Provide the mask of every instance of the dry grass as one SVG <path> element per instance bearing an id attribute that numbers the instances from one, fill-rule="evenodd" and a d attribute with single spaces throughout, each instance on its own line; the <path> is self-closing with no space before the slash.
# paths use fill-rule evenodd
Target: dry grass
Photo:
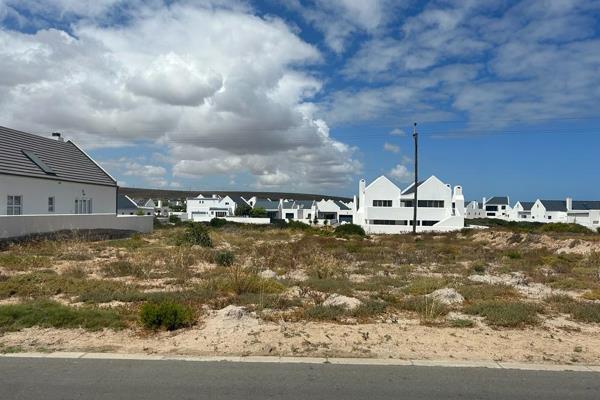
<path id="1" fill-rule="evenodd" d="M 58 296 L 66 302 L 103 303 L 122 302 L 135 311 L 146 302 L 176 302 L 199 308 L 203 306 L 219 308 L 229 304 L 241 305 L 261 312 L 269 319 L 269 310 L 276 310 L 283 319 L 295 320 L 376 322 L 394 313 L 417 319 L 428 325 L 440 325 L 450 309 L 424 296 L 438 289 L 453 286 L 465 299 L 464 305 L 454 305 L 452 309 L 482 316 L 488 325 L 520 327 L 536 324 L 549 311 L 567 313 L 580 322 L 596 322 L 596 306 L 589 302 L 556 301 L 541 302 L 527 298 L 508 284 L 491 285 L 471 282 L 467 277 L 473 274 L 499 275 L 518 271 L 524 273 L 530 281 L 581 293 L 586 300 L 600 300 L 600 251 L 583 254 L 561 254 L 539 243 L 555 239 L 537 233 L 488 231 L 486 241 L 473 241 L 480 234 L 465 232 L 445 234 L 397 235 L 370 237 L 336 237 L 329 231 L 314 229 L 287 229 L 279 227 L 255 227 L 228 224 L 218 228 L 208 227 L 212 247 L 181 245 L 184 226 L 158 230 L 151 235 L 138 235 L 125 239 L 89 242 L 81 238 L 16 245 L 0 253 L 0 298 L 36 299 L 42 301 Z M 361 306 L 352 312 L 338 307 L 323 307 L 322 302 L 333 293 L 354 297 L 361 301 Z M 579 235 L 569 243 L 598 243 L 595 237 Z M 446 322 L 446 326 L 471 327 L 472 321 L 459 319 Z M 272 270 L 279 276 L 274 279 L 261 277 L 261 271 Z M 301 270 L 307 279 L 282 279 Z M 567 233 L 560 233 L 557 240 L 571 240 Z"/>

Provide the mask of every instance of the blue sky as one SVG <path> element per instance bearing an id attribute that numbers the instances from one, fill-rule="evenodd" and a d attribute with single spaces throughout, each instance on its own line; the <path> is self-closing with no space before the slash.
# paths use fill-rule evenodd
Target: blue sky
<path id="1" fill-rule="evenodd" d="M 600 148 L 600 0 L 467 1 L 241 0 L 167 1 L 0 0 L 0 124 L 41 134 L 59 131 L 82 145 L 123 184 L 141 187 L 248 190 L 282 190 L 352 195 L 359 179 L 385 174 L 405 187 L 412 177 L 412 122 L 417 121 L 420 134 L 420 176 L 434 175 L 451 184 L 462 184 L 468 199 L 508 194 L 512 201 L 571 196 L 582 199 L 600 199 L 598 180 Z"/>

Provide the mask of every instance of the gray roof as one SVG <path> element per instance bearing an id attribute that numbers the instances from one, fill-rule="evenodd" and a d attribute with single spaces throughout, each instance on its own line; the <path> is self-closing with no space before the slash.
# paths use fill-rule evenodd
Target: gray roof
<path id="1" fill-rule="evenodd" d="M 97 164 L 73 143 L 69 141 L 64 142 L 27 133 L 0 126 L 0 174 L 24 176 L 37 178 L 58 180 L 110 186 L 117 186 L 116 182 Z"/>
<path id="2" fill-rule="evenodd" d="M 300 209 L 308 209 L 312 208 L 313 204 L 314 204 L 314 200 L 295 200 L 294 203 L 295 206 Z"/>
<path id="3" fill-rule="evenodd" d="M 573 201 L 572 205 L 572 209 L 575 210 L 600 210 L 600 201 Z"/>
<path id="4" fill-rule="evenodd" d="M 258 207 L 264 208 L 266 210 L 274 210 L 279 208 L 279 201 L 275 201 L 267 199 L 256 199 L 256 201 L 254 205 L 255 208 Z"/>
<path id="5" fill-rule="evenodd" d="M 507 205 L 509 204 L 509 200 L 507 196 L 495 196 L 486 201 L 486 205 Z"/>
<path id="6" fill-rule="evenodd" d="M 339 206 L 341 210 L 350 210 L 350 209 L 347 205 L 340 201 L 336 201 L 335 203 Z"/>
<path id="7" fill-rule="evenodd" d="M 522 201 L 520 202 L 519 202 L 525 211 L 530 211 L 535 203 L 536 202 L 526 202 Z"/>
<path id="8" fill-rule="evenodd" d="M 415 190 L 414 183 L 414 181 L 408 188 L 404 190 L 401 194 L 413 194 Z M 421 186 L 424 182 L 425 181 L 419 181 L 417 187 Z"/>
<path id="9" fill-rule="evenodd" d="M 566 206 L 566 201 L 564 200 L 540 200 L 540 201 L 547 211 L 567 211 Z"/>
<path id="10" fill-rule="evenodd" d="M 117 209 L 124 210 L 137 210 L 138 208 L 137 204 L 132 200 L 125 195 L 121 194 L 119 194 L 117 198 Z"/>

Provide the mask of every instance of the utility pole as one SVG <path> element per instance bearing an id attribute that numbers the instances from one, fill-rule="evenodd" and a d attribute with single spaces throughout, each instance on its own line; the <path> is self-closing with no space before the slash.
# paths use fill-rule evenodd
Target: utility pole
<path id="1" fill-rule="evenodd" d="M 415 122 L 413 127 L 414 149 L 414 190 L 413 213 L 413 235 L 416 235 L 417 231 L 417 219 L 418 193 L 417 195 L 418 189 L 418 134 L 416 129 L 417 123 Z"/>

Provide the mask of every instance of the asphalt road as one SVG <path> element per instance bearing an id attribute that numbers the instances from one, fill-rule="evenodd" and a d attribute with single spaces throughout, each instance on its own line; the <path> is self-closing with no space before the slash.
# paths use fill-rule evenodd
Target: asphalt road
<path id="1" fill-rule="evenodd" d="M 1 358 L 0 363 L 0 400 L 23 399 L 87 399 L 139 399 L 150 400 L 181 399 L 348 399 L 411 399 L 415 400 L 450 399 L 582 399 L 600 399 L 600 374 L 591 372 L 551 372 L 495 369 L 398 366 L 380 366 L 211 362 L 108 360 L 21 358 Z"/>

